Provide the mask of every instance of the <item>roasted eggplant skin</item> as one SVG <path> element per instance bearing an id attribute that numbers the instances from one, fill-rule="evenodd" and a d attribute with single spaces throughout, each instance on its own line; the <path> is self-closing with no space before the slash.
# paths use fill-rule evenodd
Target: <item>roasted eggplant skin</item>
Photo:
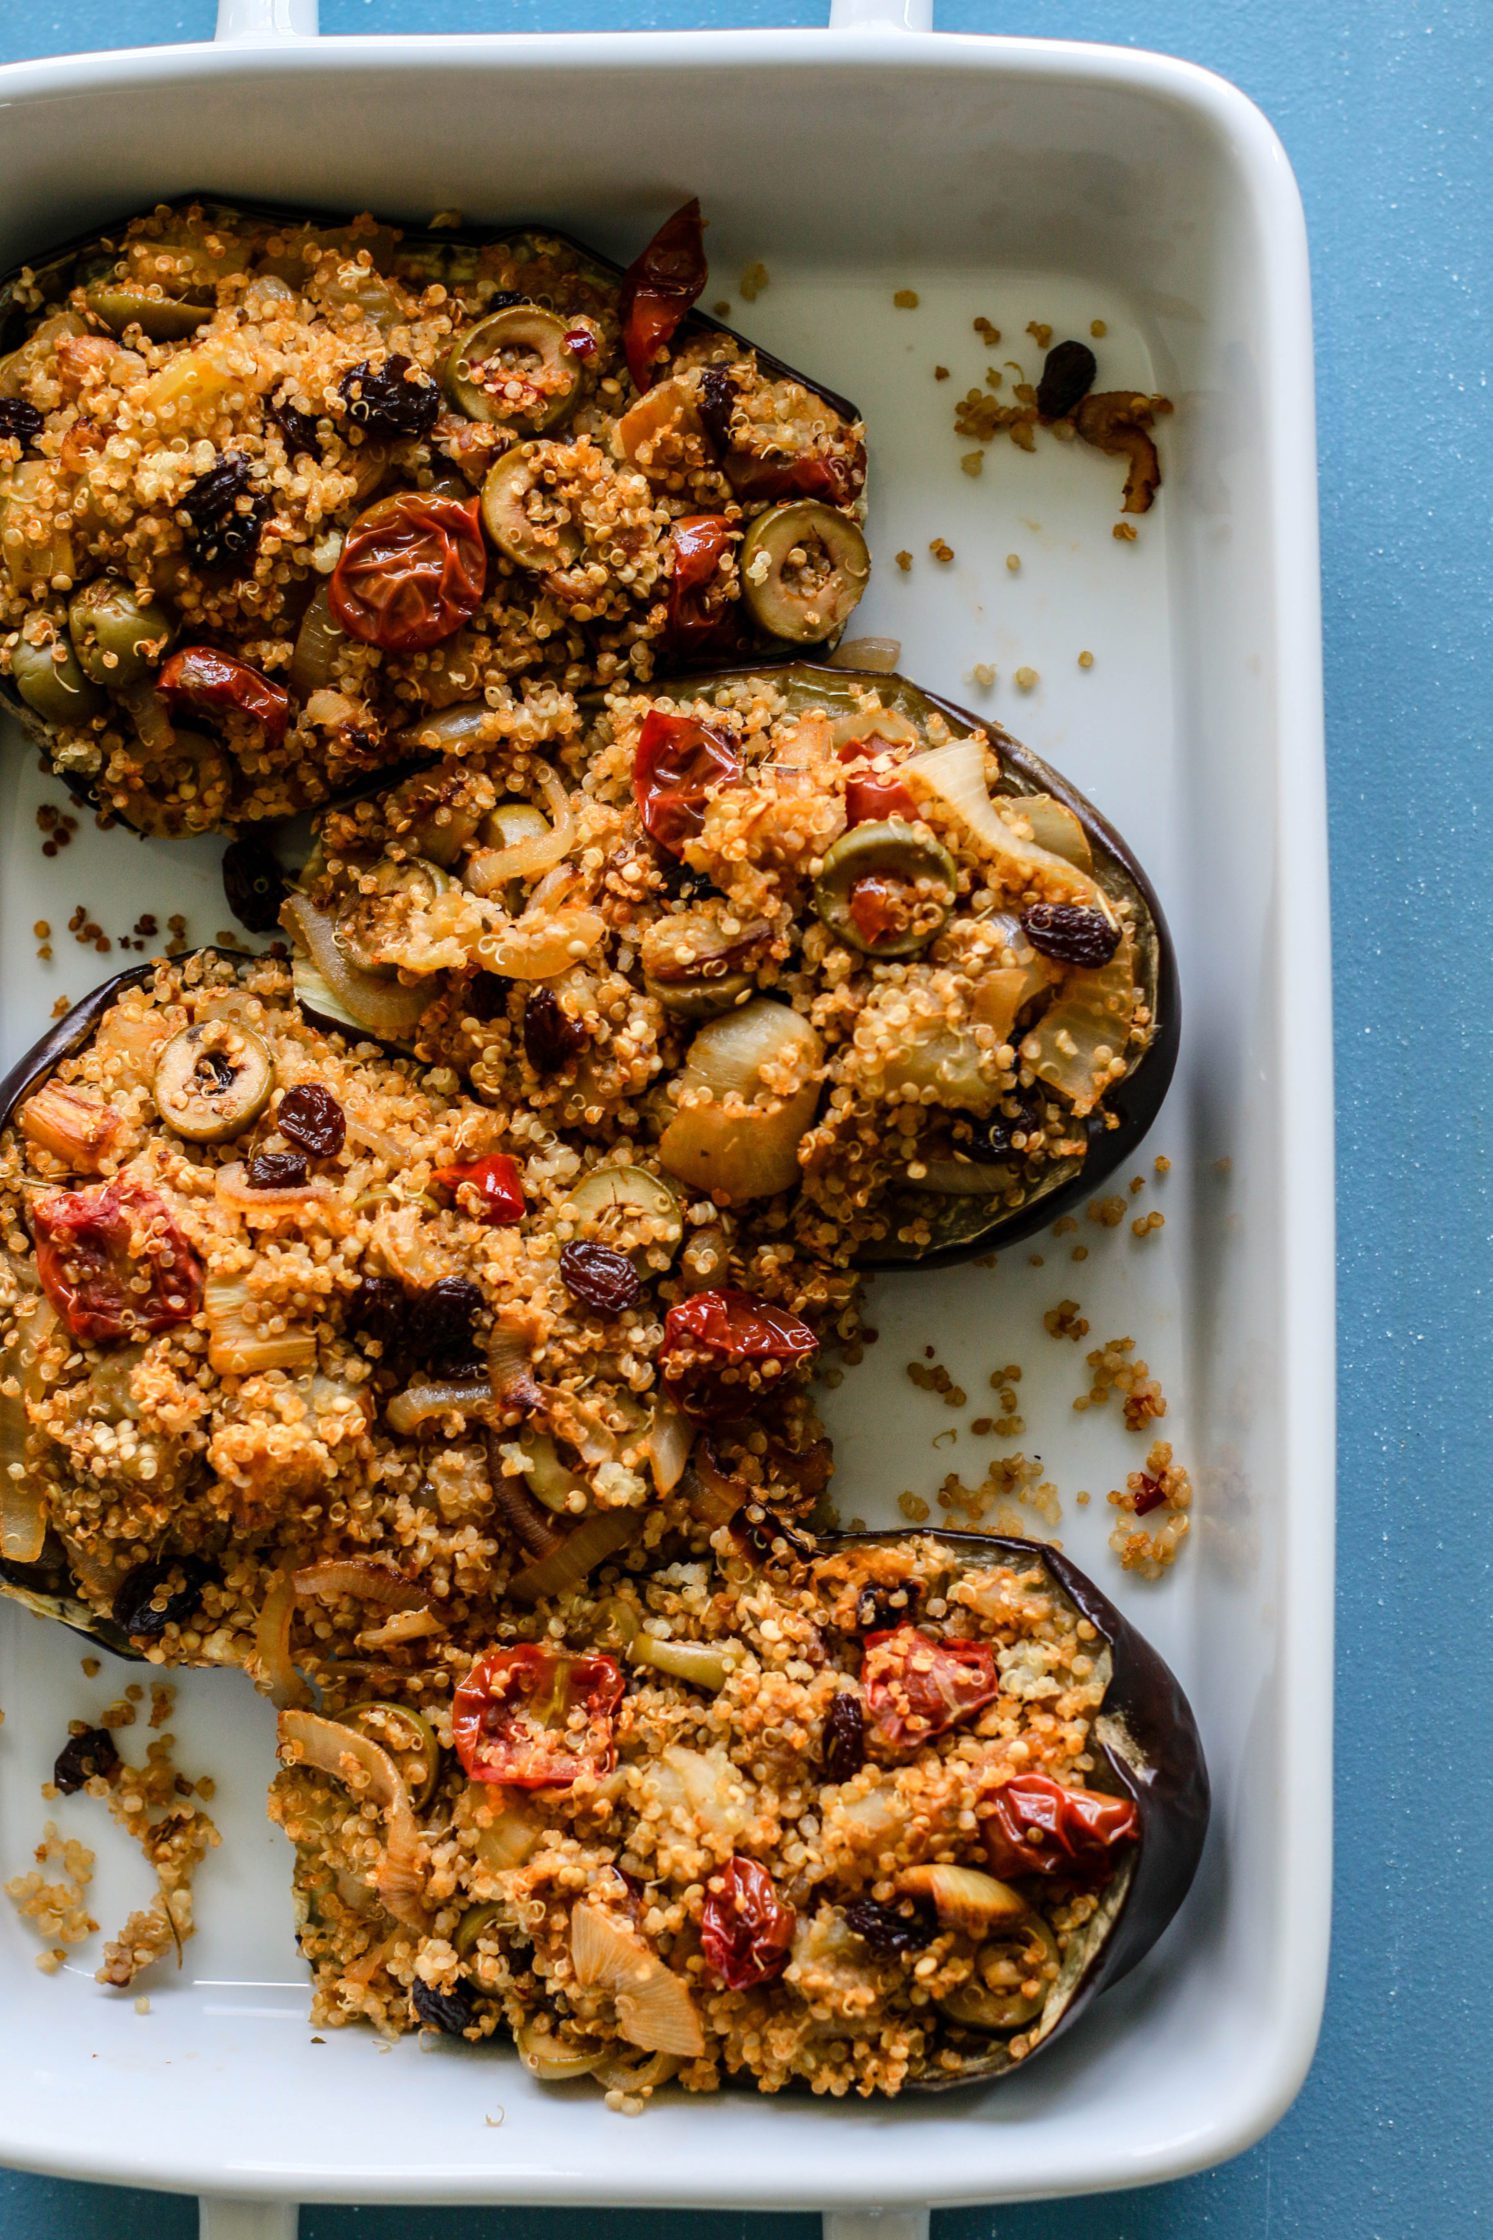
<path id="1" fill-rule="evenodd" d="M 20 1105 L 50 1078 L 60 1064 L 83 1049 L 118 996 L 129 988 L 149 981 L 156 971 L 156 959 L 115 974 L 70 1009 L 0 1080 L 0 1130 L 10 1126 Z M 59 1621 L 118 1655 L 136 1660 L 140 1654 L 122 1629 L 93 1610 L 77 1593 L 61 1548 L 50 1535 L 39 1562 L 23 1566 L 0 1560 L 0 1598 L 14 1600 L 38 1615 Z M 237 952 L 221 949 L 214 953 L 238 961 L 249 961 Z"/>
<path id="2" fill-rule="evenodd" d="M 22 301 L 21 284 L 40 285 L 44 294 L 63 293 L 111 270 L 116 260 L 100 243 L 119 235 L 143 212 L 135 209 L 28 259 L 0 276 L 0 357 L 19 347 L 34 316 L 33 299 Z M 436 262 L 464 249 L 535 233 L 566 245 L 596 281 L 616 288 L 622 282 L 625 268 L 561 228 L 535 222 L 489 226 L 429 229 L 400 224 L 401 248 L 427 252 Z M 854 423 L 860 416 L 853 402 L 783 361 L 735 329 L 694 308 L 678 329 L 681 340 L 703 332 L 729 337 L 776 378 L 794 380 L 824 401 L 840 418 Z M 228 201 L 207 192 L 173 197 L 167 207 L 184 209 L 195 204 L 226 219 L 238 215 L 262 221 L 332 227 L 347 223 L 347 214 L 314 207 L 293 208 L 249 200 Z M 0 706 L 46 754 L 50 750 L 48 724 L 22 700 L 8 675 L 0 677 Z M 98 805 L 85 779 L 63 773 L 63 782 L 74 798 L 90 808 Z M 391 766 L 386 774 L 391 784 L 400 772 Z M 110 815 L 119 823 L 129 824 L 115 809 Z"/>
<path id="3" fill-rule="evenodd" d="M 1152 1040 L 1086 1124 L 1089 1149 L 1078 1172 L 993 1220 L 982 1218 L 983 1200 L 946 1200 L 950 1233 L 941 1244 L 916 1254 L 872 1250 L 858 1255 L 858 1264 L 869 1271 L 912 1271 L 952 1265 L 1029 1237 L 1081 1204 L 1135 1153 L 1156 1119 L 1175 1072 L 1180 1042 L 1181 998 L 1174 943 L 1154 886 L 1123 836 L 1073 784 L 998 725 L 897 674 L 861 672 L 822 663 L 798 662 L 770 669 L 752 663 L 652 686 L 658 696 L 684 700 L 759 677 L 785 695 L 793 711 L 815 706 L 852 711 L 859 693 L 874 690 L 885 707 L 919 723 L 935 712 L 962 734 L 982 732 L 997 752 L 1001 767 L 998 795 L 1049 794 L 1074 814 L 1089 839 L 1101 885 L 1130 902 L 1134 913 L 1140 981 L 1152 1014 Z"/>
<path id="4" fill-rule="evenodd" d="M 1188 1895 L 1204 1849 L 1211 1807 L 1210 1782 L 1197 1721 L 1179 1682 L 1154 1648 L 1084 1571 L 1058 1550 L 1042 1542 L 1014 1536 L 916 1530 L 841 1534 L 820 1538 L 822 1553 L 932 1541 L 960 1563 L 1036 1563 L 1109 1647 L 1113 1672 L 1095 1723 L 1106 1772 L 1088 1783 L 1129 1798 L 1136 1806 L 1141 1829 L 1127 1877 L 1113 1905 L 1102 1892 L 1092 1949 L 1071 1981 L 1062 2010 L 1019 2064 L 1010 2060 L 1000 2043 L 953 2075 L 921 2078 L 910 2089 L 936 2092 L 1023 2071 L 1067 2029 L 1100 1993 L 1122 1980 L 1155 1945 Z"/>

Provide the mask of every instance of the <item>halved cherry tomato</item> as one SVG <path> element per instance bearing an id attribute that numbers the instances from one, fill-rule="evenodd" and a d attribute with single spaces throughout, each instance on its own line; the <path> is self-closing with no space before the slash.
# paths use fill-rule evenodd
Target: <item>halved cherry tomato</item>
<path id="1" fill-rule="evenodd" d="M 688 646 L 717 637 L 730 619 L 733 602 L 729 595 L 729 578 L 722 572 L 721 563 L 740 535 L 737 526 L 721 515 L 696 515 L 676 521 L 671 532 L 672 561 L 668 600 L 668 630 L 677 644 Z"/>
<path id="2" fill-rule="evenodd" d="M 112 1182 L 95 1190 L 53 1192 L 35 1202 L 31 1211 L 38 1276 L 45 1293 L 75 1338 L 102 1345 L 191 1320 L 201 1304 L 204 1286 L 203 1264 L 156 1192 L 131 1182 Z"/>
<path id="3" fill-rule="evenodd" d="M 668 1310 L 659 1357 L 670 1393 L 685 1410 L 693 1415 L 720 1416 L 747 1409 L 768 1380 L 751 1376 L 752 1369 L 768 1363 L 791 1365 L 812 1357 L 819 1343 L 810 1326 L 794 1313 L 735 1287 L 699 1292 L 675 1304 Z"/>
<path id="4" fill-rule="evenodd" d="M 680 856 L 686 843 L 702 831 L 709 789 L 732 781 L 741 775 L 740 759 L 730 735 L 693 717 L 673 715 L 651 708 L 644 720 L 634 761 L 633 788 L 640 819 L 651 838 L 669 853 Z"/>
<path id="5" fill-rule="evenodd" d="M 866 1635 L 862 1678 L 866 1713 L 878 1738 L 891 1749 L 912 1749 L 945 1732 L 993 1700 L 999 1692 L 999 1672 L 989 1644 L 935 1637 L 907 1624 Z"/>
<path id="6" fill-rule="evenodd" d="M 743 1990 L 775 1980 L 787 1966 L 796 1923 L 796 1912 L 779 1898 L 772 1877 L 759 1863 L 735 1854 L 725 1868 L 709 1879 L 714 1887 L 708 1887 L 701 1914 L 701 1945 L 707 1963 L 729 1990 Z"/>
<path id="7" fill-rule="evenodd" d="M 353 521 L 329 584 L 329 603 L 336 622 L 354 638 L 397 653 L 429 647 L 451 635 L 478 610 L 485 587 L 487 554 L 479 523 L 478 497 L 466 501 L 419 491 L 401 491 L 379 501 Z"/>
<path id="8" fill-rule="evenodd" d="M 846 785 L 845 802 L 847 825 L 852 827 L 866 821 L 884 821 L 896 817 L 915 819 L 920 815 L 918 803 L 911 792 L 894 773 L 874 774 L 850 779 Z M 875 742 L 857 742 L 852 752 L 859 754 L 874 746 Z"/>
<path id="9" fill-rule="evenodd" d="M 575 1655 L 531 1644 L 491 1650 L 474 1664 L 452 1700 L 452 1737 L 460 1762 L 471 1780 L 526 1789 L 570 1786 L 584 1772 L 603 1774 L 615 1763 L 613 1716 L 623 1695 L 623 1673 L 614 1658 L 603 1654 Z"/>
<path id="10" fill-rule="evenodd" d="M 462 1183 L 475 1186 L 480 1196 L 480 1209 L 476 1216 L 485 1226 L 511 1226 L 523 1218 L 526 1207 L 520 1171 L 515 1161 L 506 1154 L 493 1154 L 472 1162 L 452 1165 L 433 1171 L 432 1182 L 455 1192 Z"/>
<path id="11" fill-rule="evenodd" d="M 157 685 L 162 698 L 174 709 L 179 703 L 207 710 L 236 709 L 261 724 L 270 743 L 279 744 L 288 726 L 290 705 L 288 691 L 233 656 L 206 646 L 191 646 L 174 653 L 161 670 Z"/>
<path id="12" fill-rule="evenodd" d="M 907 904 L 914 894 L 909 882 L 888 874 L 868 873 L 852 882 L 847 902 L 848 912 L 856 930 L 870 950 L 890 934 L 904 932 L 908 925 Z"/>
<path id="13" fill-rule="evenodd" d="M 989 1812 L 982 1820 L 982 1833 L 994 1872 L 1005 1878 L 1033 1874 L 1091 1881 L 1108 1872 L 1113 1847 L 1139 1837 L 1139 1816 L 1132 1799 L 1095 1792 L 1079 1786 L 1066 1788 L 1042 1773 L 1019 1773 L 996 1792 Z"/>
<path id="14" fill-rule="evenodd" d="M 688 201 L 664 223 L 626 272 L 618 298 L 624 349 L 630 374 L 639 393 L 647 391 L 656 377 L 658 353 L 668 344 L 688 310 L 698 300 L 709 274 L 703 248 L 703 223 L 698 198 Z"/>

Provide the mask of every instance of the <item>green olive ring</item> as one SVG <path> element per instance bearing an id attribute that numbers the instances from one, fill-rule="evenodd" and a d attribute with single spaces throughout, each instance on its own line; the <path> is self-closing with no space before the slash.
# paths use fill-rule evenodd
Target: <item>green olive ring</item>
<path id="1" fill-rule="evenodd" d="M 430 903 L 453 885 L 449 875 L 442 868 L 418 858 L 400 862 L 384 857 L 369 874 L 371 889 L 360 889 L 349 897 L 337 915 L 334 936 L 339 951 L 355 970 L 382 979 L 395 979 L 398 967 L 384 955 L 387 933 L 382 906 L 403 897 Z"/>
<path id="2" fill-rule="evenodd" d="M 68 611 L 70 636 L 77 659 L 85 675 L 95 684 L 120 688 L 139 682 L 161 659 L 173 636 L 173 625 L 166 612 L 152 601 L 140 599 L 127 583 L 116 577 L 103 575 L 74 592 Z"/>
<path id="3" fill-rule="evenodd" d="M 948 850 L 931 834 L 897 819 L 859 824 L 846 831 L 829 847 L 814 886 L 814 911 L 837 939 L 860 952 L 880 958 L 906 957 L 928 946 L 945 924 L 957 898 L 957 867 Z M 936 922 L 872 941 L 863 937 L 852 916 L 851 901 L 856 883 L 869 876 L 889 877 L 910 886 L 924 881 L 937 882 L 944 890 Z"/>
<path id="4" fill-rule="evenodd" d="M 583 362 L 567 345 L 572 326 L 553 312 L 531 302 L 505 305 L 466 329 L 453 344 L 444 364 L 442 380 L 451 402 L 471 420 L 536 434 L 555 428 L 573 413 L 581 395 Z M 512 409 L 475 377 L 475 371 L 505 350 L 523 350 L 536 356 L 544 373 L 564 372 L 568 381 L 535 410 Z"/>
<path id="5" fill-rule="evenodd" d="M 182 1139 L 204 1145 L 230 1141 L 250 1127 L 266 1109 L 275 1084 L 275 1066 L 267 1046 L 258 1034 L 227 1019 L 201 1021 L 174 1034 L 158 1057 L 152 1081 L 152 1097 L 162 1122 Z"/>
<path id="6" fill-rule="evenodd" d="M 69 638 L 63 635 L 43 646 L 20 639 L 11 651 L 11 681 L 27 707 L 50 723 L 77 727 L 103 711 L 106 698 L 86 673 Z"/>
<path id="7" fill-rule="evenodd" d="M 833 636 L 842 629 L 865 591 L 871 568 L 868 547 L 859 526 L 848 515 L 816 500 L 790 500 L 767 509 L 748 528 L 738 555 L 742 597 L 757 625 L 772 637 L 807 645 Z"/>
<path id="8" fill-rule="evenodd" d="M 484 528 L 497 549 L 522 568 L 542 572 L 560 571 L 575 562 L 584 547 L 578 526 L 566 515 L 545 524 L 532 520 L 526 505 L 545 467 L 544 445 L 528 442 L 509 449 L 488 471 L 481 494 L 481 511 Z"/>

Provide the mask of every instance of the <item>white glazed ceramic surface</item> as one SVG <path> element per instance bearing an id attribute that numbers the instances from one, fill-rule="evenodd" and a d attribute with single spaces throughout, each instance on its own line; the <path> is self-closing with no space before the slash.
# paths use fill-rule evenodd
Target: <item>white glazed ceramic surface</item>
<path id="1" fill-rule="evenodd" d="M 930 1496 L 950 1468 L 974 1478 L 999 1442 L 932 1440 L 980 1411 L 990 1369 L 1021 1361 L 1024 1435 L 1064 1494 L 1063 1539 L 1174 1662 L 1200 1715 L 1216 1787 L 1216 1824 L 1194 1896 L 1152 1958 L 1032 2071 L 982 2093 L 856 2105 L 730 2093 L 615 2118 L 585 2088 L 542 2089 L 511 2058 L 311 2031 L 290 1926 L 287 1855 L 262 1813 L 273 1716 L 238 1677 L 190 1676 L 180 1691 L 181 1763 L 215 1774 L 224 1844 L 199 1875 L 201 1931 L 142 2017 L 78 1969 L 47 1980 L 8 1907 L 1 1918 L 0 2162 L 238 2196 L 846 2207 L 1004 2199 L 1160 2180 L 1240 2151 L 1280 2114 L 1302 2078 L 1318 2029 L 1328 1930 L 1333 1369 L 1330 1055 L 1310 323 L 1301 210 L 1285 157 L 1259 114 L 1229 86 L 1175 61 L 1097 48 L 949 38 L 865 25 L 821 33 L 244 44 L 20 64 L 0 73 L 0 265 L 159 195 L 193 189 L 415 216 L 458 205 L 474 220 L 544 215 L 624 255 L 688 192 L 705 197 L 716 298 L 759 256 L 771 285 L 741 318 L 762 341 L 859 400 L 871 423 L 875 581 L 854 628 L 897 635 L 913 677 L 1008 724 L 1115 818 L 1155 877 L 1178 940 L 1186 1012 L 1180 1073 L 1147 1150 L 1171 1156 L 1158 1238 L 1092 1228 L 1004 1255 L 1000 1267 L 884 1282 L 872 1301 L 881 1342 L 829 1401 L 843 1512 L 890 1524 L 904 1488 Z M 152 845 L 90 830 L 44 865 L 33 819 L 49 788 L 16 737 L 1 774 L 5 1060 L 102 970 L 64 931 L 79 900 L 117 934 L 142 910 L 185 912 L 198 939 L 226 924 L 211 845 Z M 1134 546 L 1112 540 L 1121 467 L 1077 446 L 993 447 L 979 480 L 962 473 L 951 404 L 995 356 L 1038 363 L 1028 319 L 1081 335 L 1099 317 L 1103 380 L 1169 392 L 1165 491 Z M 1097 1341 L 1131 1332 L 1171 1398 L 1166 1430 L 1198 1483 L 1195 1534 L 1174 1574 L 1157 1587 L 1117 1575 L 1103 1496 L 1145 1452 L 1110 1411 L 1074 1414 L 1083 1350 L 1045 1336 L 1040 1314 L 1064 1295 L 1081 1301 Z M 72 1635 L 0 1612 L 0 1872 L 20 1869 L 49 1809 L 92 1842 L 103 1816 L 84 1799 L 44 1808 L 36 1792 L 66 1729 L 130 1674 L 85 1681 Z M 110 1925 L 146 1894 L 143 1866 L 103 1841 L 95 1912 Z M 930 1342 L 970 1393 L 963 1417 L 908 1384 L 903 1367 Z M 35 918 L 54 925 L 55 963 L 33 965 Z M 982 313 L 1006 331 L 990 354 L 971 329 Z M 967 681 L 987 661 L 1001 673 L 992 693 Z"/>

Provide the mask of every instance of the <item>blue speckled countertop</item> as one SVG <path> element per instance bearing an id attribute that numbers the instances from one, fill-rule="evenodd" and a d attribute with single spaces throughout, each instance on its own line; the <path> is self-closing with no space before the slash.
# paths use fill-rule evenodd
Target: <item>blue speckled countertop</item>
<path id="1" fill-rule="evenodd" d="M 1341 1441 L 1336 1920 L 1331 1984 L 1319 2056 L 1297 2105 L 1269 2138 L 1230 2167 L 1172 2186 L 1063 2204 L 937 2215 L 935 2240 L 1458 2240 L 1493 2226 L 1486 2086 L 1493 2073 L 1493 1942 L 1487 1935 L 1485 1863 L 1493 1817 L 1484 1756 L 1459 1746 L 1486 1706 L 1493 1367 L 1493 1182 L 1487 1144 L 1493 980 L 1489 717 L 1493 696 L 1493 224 L 1493 4 L 1472 0 L 938 0 L 940 28 L 1095 39 L 1177 52 L 1236 80 L 1281 132 L 1303 188 L 1312 241 L 1317 320 L 1339 1097 Z M 529 0 L 322 0 L 324 32 L 663 28 L 823 20 L 788 0 Z M 746 2216 L 321 2208 L 303 2212 L 303 2240 L 751 2240 L 769 2226 Z M 186 2200 L 0 2174 L 0 2240 L 192 2240 L 196 2206 Z M 0 59 L 211 35 L 213 0 L 48 0 L 24 10 L 13 0 L 0 11 Z M 817 2217 L 773 2220 L 773 2240 L 817 2240 Z M 1443 1788 L 1452 1761 L 1474 1769 L 1464 1794 Z"/>

